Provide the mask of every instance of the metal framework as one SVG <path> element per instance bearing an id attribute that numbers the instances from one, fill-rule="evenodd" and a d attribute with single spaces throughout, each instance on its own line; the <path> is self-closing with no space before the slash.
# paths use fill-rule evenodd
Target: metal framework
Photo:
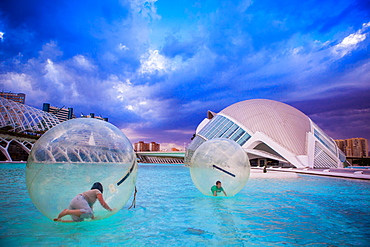
<path id="1" fill-rule="evenodd" d="M 22 161 L 22 159 L 18 160 L 14 160 L 14 157 L 12 157 L 12 153 L 8 150 L 11 150 L 11 146 L 13 145 L 17 146 L 22 149 L 27 153 L 29 154 L 36 140 L 25 138 L 20 137 L 16 137 L 8 135 L 0 134 L 0 152 L 5 156 L 5 160 L 10 161 Z"/>
<path id="2" fill-rule="evenodd" d="M 51 163 L 49 162 L 57 163 L 55 162 L 62 163 L 127 163 L 127 155 L 118 151 L 114 150 L 106 149 L 98 147 L 91 148 L 91 146 L 78 144 L 80 145 L 70 146 L 66 148 L 61 146 L 49 146 L 45 149 L 43 149 L 43 152 L 39 151 L 38 156 L 33 153 L 32 159 L 38 163 Z M 37 159 L 41 156 L 42 160 Z"/>
<path id="3" fill-rule="evenodd" d="M 56 116 L 47 112 L 22 104 L 0 97 L 0 127 L 11 127 L 10 131 L 22 133 L 24 132 L 45 131 L 60 123 Z"/>
<path id="4" fill-rule="evenodd" d="M 54 115 L 35 108 L 0 97 L 0 128 L 6 128 L 10 132 L 30 134 L 34 132 L 42 132 L 46 131 L 60 123 L 58 118 Z M 33 145 L 36 140 L 25 138 L 27 137 L 19 137 L 5 133 L 0 135 L 0 151 L 3 155 L 2 159 L 9 161 L 18 161 L 15 154 L 12 154 L 10 150 L 12 150 L 11 146 L 17 146 L 29 154 Z"/>

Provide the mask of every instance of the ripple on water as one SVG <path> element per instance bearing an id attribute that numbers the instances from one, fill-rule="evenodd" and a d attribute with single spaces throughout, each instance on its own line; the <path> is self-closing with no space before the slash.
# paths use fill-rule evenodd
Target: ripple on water
<path id="1" fill-rule="evenodd" d="M 100 246 L 117 245 L 140 246 L 218 246 L 223 245 L 272 246 L 331 245 L 335 246 L 342 245 L 368 246 L 370 237 L 366 229 L 370 229 L 369 209 L 370 203 L 370 183 L 362 181 L 306 176 L 295 177 L 255 178 L 251 177 L 244 189 L 233 198 L 217 198 L 204 196 L 192 184 L 188 168 L 181 166 L 140 166 L 138 173 L 136 208 L 127 209 L 131 203 L 132 197 L 125 208 L 112 217 L 97 221 L 67 224 L 52 222 L 36 210 L 29 198 L 25 184 L 25 165 L 13 165 L 0 165 L 0 194 L 2 199 L 0 216 L 1 246 L 71 245 L 96 245 Z"/>

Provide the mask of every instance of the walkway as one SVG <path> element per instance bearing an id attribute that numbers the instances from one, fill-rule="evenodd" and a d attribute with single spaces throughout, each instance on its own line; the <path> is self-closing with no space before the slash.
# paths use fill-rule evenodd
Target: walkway
<path id="1" fill-rule="evenodd" d="M 351 168 L 339 169 L 335 168 L 327 169 L 311 169 L 283 168 L 267 168 L 267 173 L 270 171 L 287 172 L 291 172 L 299 174 L 315 175 L 322 176 L 336 177 L 353 179 L 370 180 L 370 169 L 363 169 Z M 251 169 L 263 169 L 263 167 L 254 167 Z"/>

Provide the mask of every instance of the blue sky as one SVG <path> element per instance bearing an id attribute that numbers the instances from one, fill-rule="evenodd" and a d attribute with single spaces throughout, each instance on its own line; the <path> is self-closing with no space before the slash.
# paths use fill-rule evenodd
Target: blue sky
<path id="1" fill-rule="evenodd" d="M 107 117 L 133 141 L 157 141 L 167 148 L 187 146 L 196 127 L 205 118 L 207 110 L 217 112 L 234 103 L 244 100 L 262 98 L 280 101 L 294 106 L 309 116 L 333 138 L 370 137 L 370 1 L 334 0 L 320 1 L 272 0 L 226 1 L 208 0 L 200 1 L 182 0 L 88 1 L 4 0 L 0 4 L 0 90 L 26 93 L 26 104 L 40 108 L 45 101 L 55 106 L 73 107 L 76 115 L 93 113 Z"/>

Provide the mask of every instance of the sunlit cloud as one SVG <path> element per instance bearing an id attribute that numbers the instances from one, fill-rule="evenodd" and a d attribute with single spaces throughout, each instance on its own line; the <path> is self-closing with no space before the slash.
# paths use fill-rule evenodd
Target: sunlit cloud
<path id="1" fill-rule="evenodd" d="M 135 85 L 128 79 L 124 80 L 120 80 L 117 76 L 111 75 L 109 79 L 104 82 L 105 85 L 110 85 L 112 89 L 108 89 L 110 95 L 117 100 L 117 104 L 120 104 L 126 109 L 141 117 L 143 122 L 155 120 L 157 123 L 168 117 L 169 100 L 163 100 L 157 99 L 154 95 L 157 85 L 148 86 L 150 85 Z"/>
<path id="2" fill-rule="evenodd" d="M 365 32 L 369 26 L 370 28 L 370 22 L 366 23 L 364 23 L 362 28 L 355 33 L 353 33 L 344 38 L 339 44 L 334 47 L 333 48 L 333 52 L 341 57 L 345 56 L 353 50 L 357 49 L 360 43 L 366 39 L 367 37 L 367 33 L 365 33 Z"/>
<path id="3" fill-rule="evenodd" d="M 139 73 L 144 74 L 151 74 L 155 72 L 165 72 L 170 69 L 170 64 L 169 60 L 164 57 L 165 56 L 160 55 L 158 50 L 149 50 L 148 53 L 142 56 L 140 62 L 141 62 L 141 66 L 139 70 Z"/>
<path id="4" fill-rule="evenodd" d="M 58 87 L 60 91 L 64 89 L 64 85 L 60 80 L 61 78 L 64 74 L 61 67 L 57 65 L 54 64 L 51 60 L 52 59 L 47 59 L 46 63 L 45 68 L 46 73 L 45 73 L 44 77 L 48 80 L 54 83 L 54 85 Z"/>

